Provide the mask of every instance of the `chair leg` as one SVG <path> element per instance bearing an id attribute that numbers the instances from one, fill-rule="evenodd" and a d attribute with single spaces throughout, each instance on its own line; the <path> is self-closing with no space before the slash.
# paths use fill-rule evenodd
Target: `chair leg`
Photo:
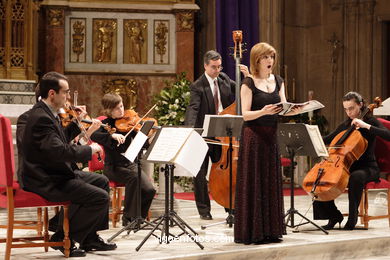
<path id="1" fill-rule="evenodd" d="M 117 199 L 117 188 L 115 187 L 113 188 L 112 189 L 112 206 L 111 221 L 114 228 L 116 227 L 117 215 L 117 209 L 116 209 L 118 197 Z"/>
<path id="2" fill-rule="evenodd" d="M 7 201 L 8 215 L 7 232 L 6 245 L 5 258 L 3 259 L 8 260 L 10 259 L 12 243 L 13 241 L 13 236 L 14 220 L 14 216 L 13 191 L 11 188 L 7 188 Z"/>
<path id="3" fill-rule="evenodd" d="M 387 207 L 388 213 L 387 211 L 388 216 L 389 228 L 390 226 L 390 193 L 388 188 L 387 191 Z"/>
<path id="4" fill-rule="evenodd" d="M 69 238 L 69 206 L 63 206 L 64 213 L 63 222 L 64 240 L 63 239 L 64 245 L 64 254 L 66 258 L 68 258 L 70 254 L 70 250 L 71 242 Z"/>
<path id="5" fill-rule="evenodd" d="M 118 193 L 117 197 L 116 212 L 116 221 L 119 222 L 120 222 L 120 216 L 122 213 L 122 207 L 123 195 L 122 190 L 123 192 L 122 188 L 118 188 L 117 191 L 118 189 L 117 195 Z"/>
<path id="6" fill-rule="evenodd" d="M 48 224 L 48 209 L 46 206 L 44 209 L 43 229 L 44 227 L 43 233 L 44 231 L 43 237 L 44 243 L 49 242 Z M 48 246 L 46 245 L 44 246 L 45 252 L 48 252 Z"/>
<path id="7" fill-rule="evenodd" d="M 366 189 L 363 190 L 364 203 L 364 207 L 363 220 L 364 228 L 367 229 L 368 229 L 369 222 L 368 217 L 369 217 L 368 210 L 368 190 Z"/>
<path id="8" fill-rule="evenodd" d="M 37 208 L 37 226 L 36 224 L 37 232 L 38 236 L 41 237 L 42 235 L 43 226 L 42 222 L 43 224 L 42 217 L 42 208 L 38 207 L 40 208 Z"/>

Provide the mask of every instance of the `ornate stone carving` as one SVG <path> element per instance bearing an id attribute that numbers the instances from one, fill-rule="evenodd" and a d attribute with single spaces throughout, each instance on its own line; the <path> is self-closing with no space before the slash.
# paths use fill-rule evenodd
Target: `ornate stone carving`
<path id="1" fill-rule="evenodd" d="M 194 29 L 194 16 L 193 12 L 187 12 L 185 13 L 177 13 L 176 17 L 177 25 L 177 31 L 193 31 Z"/>
<path id="2" fill-rule="evenodd" d="M 64 11 L 63 9 L 59 9 L 49 8 L 47 14 L 48 18 L 48 22 L 50 26 L 63 26 L 64 24 Z"/>
<path id="3" fill-rule="evenodd" d="M 103 91 L 105 94 L 108 93 L 115 93 L 121 96 L 123 100 L 124 108 L 127 109 L 132 109 L 136 107 L 137 105 L 137 82 L 133 79 L 122 79 L 118 78 L 120 79 L 116 79 L 105 81 L 103 84 Z"/>
<path id="4" fill-rule="evenodd" d="M 155 39 L 154 46 L 155 51 L 154 56 L 155 56 L 154 61 L 155 64 L 162 64 L 166 63 L 167 64 L 169 63 L 168 56 L 168 42 L 169 28 L 168 30 L 169 21 L 157 20 L 154 21 L 155 25 L 154 37 Z"/>
<path id="5" fill-rule="evenodd" d="M 93 62 L 97 62 L 116 63 L 117 29 L 117 23 L 116 19 L 94 19 L 93 22 Z"/>
<path id="6" fill-rule="evenodd" d="M 124 20 L 125 37 L 124 44 L 125 42 L 124 51 L 124 63 L 141 64 L 146 64 L 147 62 L 147 20 L 136 19 L 132 20 Z"/>
<path id="7" fill-rule="evenodd" d="M 72 52 L 76 55 L 71 55 L 71 57 L 70 61 L 73 62 L 80 62 L 80 55 L 85 54 L 85 19 L 71 19 L 71 27 L 73 31 L 72 36 Z M 81 62 L 85 62 L 85 55 L 83 55 L 81 61 Z M 73 57 L 76 56 L 75 58 Z"/>

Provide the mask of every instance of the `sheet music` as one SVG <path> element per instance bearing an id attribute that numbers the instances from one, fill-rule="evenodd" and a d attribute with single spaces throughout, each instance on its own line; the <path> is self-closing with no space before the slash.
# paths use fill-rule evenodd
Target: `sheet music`
<path id="1" fill-rule="evenodd" d="M 186 142 L 182 147 L 176 158 L 174 159 L 176 167 L 181 166 L 182 170 L 178 171 L 182 174 L 180 176 L 185 176 L 195 177 L 198 173 L 206 155 L 208 150 L 208 146 L 204 140 L 196 131 L 192 131 Z M 175 176 L 179 176 L 178 174 L 175 173 Z"/>
<path id="2" fill-rule="evenodd" d="M 172 162 L 179 151 L 183 145 L 186 141 L 192 131 L 195 131 L 191 128 L 185 128 L 165 127 L 167 128 L 162 128 L 159 136 L 152 150 L 147 159 L 151 161 Z"/>
<path id="3" fill-rule="evenodd" d="M 125 153 L 123 154 L 129 161 L 134 162 L 135 159 L 145 143 L 148 137 L 148 136 L 141 132 L 138 132 L 136 136 L 132 141 Z"/>
<path id="4" fill-rule="evenodd" d="M 305 124 L 306 127 L 310 136 L 311 140 L 316 151 L 318 157 L 322 156 L 324 157 L 328 157 L 329 155 L 317 125 L 309 125 Z"/>

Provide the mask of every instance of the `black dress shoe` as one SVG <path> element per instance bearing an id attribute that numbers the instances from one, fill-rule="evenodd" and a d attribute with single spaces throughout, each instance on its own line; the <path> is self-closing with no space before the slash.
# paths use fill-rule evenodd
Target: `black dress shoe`
<path id="1" fill-rule="evenodd" d="M 75 241 L 71 240 L 70 252 L 69 257 L 82 257 L 86 256 L 86 254 L 85 250 L 81 249 L 76 247 L 74 242 Z M 54 233 L 50 239 L 50 242 L 62 242 L 64 238 L 64 234 L 61 232 L 56 232 L 55 235 Z M 53 246 L 52 248 L 56 250 L 60 250 L 65 256 L 65 251 L 64 247 L 60 246 Z"/>
<path id="2" fill-rule="evenodd" d="M 205 213 L 207 214 L 201 214 L 200 217 L 202 220 L 212 220 L 213 219 L 211 214 L 209 213 Z"/>
<path id="3" fill-rule="evenodd" d="M 87 252 L 90 251 L 106 251 L 115 250 L 117 247 L 118 246 L 114 243 L 110 243 L 104 242 L 104 241 L 100 236 L 96 235 L 93 239 L 85 241 L 80 247 L 81 248 Z"/>
<path id="4" fill-rule="evenodd" d="M 333 229 L 336 224 L 339 223 L 339 229 L 341 224 L 341 223 L 343 220 L 343 216 L 340 214 L 338 217 L 329 219 L 329 221 L 327 225 L 322 226 L 322 228 L 326 230 L 330 230 Z"/>

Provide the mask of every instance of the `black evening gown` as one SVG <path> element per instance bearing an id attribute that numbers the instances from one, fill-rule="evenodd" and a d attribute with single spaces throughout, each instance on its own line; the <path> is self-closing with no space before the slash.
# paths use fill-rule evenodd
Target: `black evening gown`
<path id="1" fill-rule="evenodd" d="M 280 162 L 280 157 L 277 140 L 277 115 L 264 116 L 252 121 L 246 121 L 243 126 L 241 136 L 237 175 L 235 206 L 235 215 L 234 238 L 236 243 L 243 243 L 245 244 L 271 242 L 281 238 L 286 233 L 284 221 L 284 209 L 282 185 L 282 178 Z M 256 88 L 251 78 L 246 78 L 242 83 L 249 86 L 253 94 L 251 110 L 261 109 L 264 105 L 278 103 L 280 100 L 279 94 L 280 84 L 277 79 L 277 85 L 275 91 L 271 93 L 264 92 Z"/>

